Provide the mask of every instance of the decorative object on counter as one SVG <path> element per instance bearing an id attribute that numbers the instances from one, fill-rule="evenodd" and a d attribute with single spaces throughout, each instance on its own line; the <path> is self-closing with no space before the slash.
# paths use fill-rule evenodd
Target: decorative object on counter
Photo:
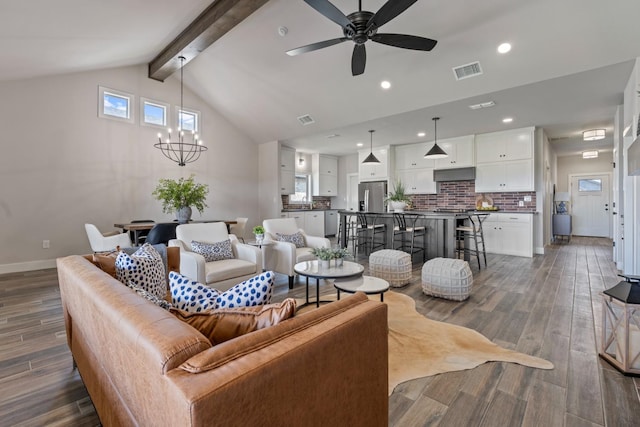
<path id="1" fill-rule="evenodd" d="M 625 279 L 601 294 L 603 299 L 602 310 L 602 335 L 600 356 L 606 360 L 623 373 L 636 375 L 640 374 L 640 330 L 638 326 L 640 322 L 640 276 L 618 275 Z"/>
<path id="2" fill-rule="evenodd" d="M 369 130 L 370 136 L 370 154 L 364 159 L 362 163 L 366 164 L 375 163 L 380 163 L 380 162 L 375 156 L 372 151 L 372 142 L 373 134 L 376 130 Z"/>
<path id="3" fill-rule="evenodd" d="M 196 125 L 196 120 L 197 116 L 193 116 L 193 129 L 191 133 L 191 142 L 185 142 L 184 127 L 185 120 L 193 114 L 185 114 L 183 107 L 183 70 L 185 57 L 181 56 L 179 58 L 181 62 L 180 69 L 180 96 L 179 125 L 177 132 L 172 141 L 171 129 L 168 129 L 168 138 L 163 142 L 161 133 L 157 133 L 159 142 L 154 144 L 154 147 L 160 149 L 164 156 L 177 163 L 180 166 L 184 166 L 188 163 L 195 162 L 200 157 L 201 153 L 207 150 L 207 147 L 203 145 L 203 141 L 198 137 Z"/>
<path id="4" fill-rule="evenodd" d="M 411 199 L 405 194 L 405 190 L 404 185 L 400 179 L 395 184 L 392 192 L 390 192 L 388 198 L 384 201 L 389 203 L 391 209 L 395 212 L 403 212 L 406 207 L 411 207 Z"/>
<path id="5" fill-rule="evenodd" d="M 570 201 L 570 192 L 557 192 L 554 197 L 555 207 L 557 214 L 568 214 L 568 206 L 567 206 Z"/>
<path id="6" fill-rule="evenodd" d="M 258 225 L 258 226 L 253 227 L 253 232 L 255 236 L 256 241 L 258 244 L 262 244 L 264 237 L 264 233 L 265 231 L 263 226 Z"/>
<path id="7" fill-rule="evenodd" d="M 448 155 L 442 148 L 438 146 L 437 141 L 437 121 L 441 118 L 437 117 L 433 117 L 432 119 L 434 122 L 434 144 L 432 148 L 425 154 L 424 158 L 433 159 L 440 159 L 448 157 Z"/>
<path id="8" fill-rule="evenodd" d="M 191 206 L 195 207 L 200 213 L 208 206 L 206 203 L 206 197 L 209 191 L 207 184 L 199 184 L 194 181 L 194 174 L 187 178 L 180 178 L 179 180 L 167 179 L 160 179 L 158 184 L 152 194 L 156 199 L 162 202 L 162 209 L 164 213 L 171 213 L 176 211 L 179 224 L 187 223 L 191 218 L 192 211 Z"/>
<path id="9" fill-rule="evenodd" d="M 333 252 L 333 258 L 335 259 L 335 263 L 336 267 L 341 267 L 343 264 L 345 258 L 350 257 L 351 257 L 351 253 L 349 252 L 347 248 L 336 248 L 332 250 Z"/>
<path id="10" fill-rule="evenodd" d="M 493 200 L 491 197 L 487 196 L 483 193 L 480 194 L 480 195 L 476 197 L 476 203 L 475 205 L 477 210 L 497 210 L 497 209 L 493 204 Z"/>
<path id="11" fill-rule="evenodd" d="M 311 250 L 312 255 L 316 256 L 320 260 L 320 264 L 322 268 L 330 268 L 330 262 L 334 257 L 334 251 L 330 248 L 320 247 L 316 247 Z"/>

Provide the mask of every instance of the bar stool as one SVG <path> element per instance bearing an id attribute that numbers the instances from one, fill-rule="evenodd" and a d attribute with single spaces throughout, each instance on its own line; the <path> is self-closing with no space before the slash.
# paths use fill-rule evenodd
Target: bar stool
<path id="1" fill-rule="evenodd" d="M 393 237 L 393 249 L 399 249 L 412 255 L 421 251 L 423 252 L 423 262 L 426 257 L 426 227 L 422 226 L 416 226 L 416 223 L 420 216 L 416 214 L 400 213 L 394 213 L 394 221 L 395 223 Z M 415 241 L 416 237 L 422 239 L 422 247 L 415 247 Z M 396 241 L 399 237 L 400 246 L 396 247 Z"/>
<path id="2" fill-rule="evenodd" d="M 358 223 L 356 229 L 356 237 L 355 241 L 356 245 L 355 253 L 356 257 L 358 250 L 362 247 L 364 248 L 365 254 L 369 254 L 379 247 L 385 248 L 386 244 L 386 224 L 378 222 L 380 217 L 379 215 L 369 213 L 357 212 Z"/>
<path id="3" fill-rule="evenodd" d="M 486 254 L 483 230 L 483 222 L 489 214 L 482 213 L 480 214 L 474 214 L 470 215 L 468 225 L 460 226 L 456 227 L 456 257 L 459 258 L 461 253 L 465 255 L 474 256 L 477 258 L 479 269 L 481 269 L 480 253 L 484 259 L 485 269 L 487 266 Z M 474 247 L 472 248 L 466 245 L 467 240 L 473 242 Z"/>
<path id="4" fill-rule="evenodd" d="M 348 249 L 350 242 L 353 247 L 353 253 L 356 254 L 357 228 L 358 222 L 356 213 L 355 212 L 351 214 L 343 214 L 340 221 L 346 221 L 346 225 L 345 248 Z M 342 222 L 338 228 L 337 241 L 339 243 L 341 242 L 342 232 Z"/>

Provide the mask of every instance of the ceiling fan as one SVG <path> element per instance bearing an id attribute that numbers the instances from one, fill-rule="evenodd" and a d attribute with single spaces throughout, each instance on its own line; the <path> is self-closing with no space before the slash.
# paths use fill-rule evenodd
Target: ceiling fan
<path id="1" fill-rule="evenodd" d="M 341 11 L 328 0 L 303 0 L 327 18 L 341 26 L 345 37 L 327 40 L 296 48 L 286 52 L 290 57 L 338 44 L 351 39 L 355 44 L 351 60 L 352 75 L 356 76 L 364 73 L 366 61 L 366 54 L 365 43 L 369 40 L 379 43 L 407 49 L 426 51 L 431 51 L 438 44 L 436 40 L 411 35 L 397 34 L 377 34 L 378 28 L 390 21 L 414 4 L 418 0 L 388 0 L 375 14 L 371 12 L 362 10 L 362 1 L 359 0 L 359 10 L 348 15 L 344 15 Z"/>

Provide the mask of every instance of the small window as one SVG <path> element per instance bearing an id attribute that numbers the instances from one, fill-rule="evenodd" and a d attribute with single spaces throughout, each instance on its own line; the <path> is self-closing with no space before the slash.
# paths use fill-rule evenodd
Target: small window
<path id="1" fill-rule="evenodd" d="M 169 105 L 163 102 L 142 98 L 141 99 L 141 118 L 142 116 L 141 124 L 149 126 L 168 127 L 168 117 Z"/>
<path id="2" fill-rule="evenodd" d="M 578 179 L 578 188 L 579 192 L 602 192 L 602 179 Z"/>
<path id="3" fill-rule="evenodd" d="M 106 118 L 133 123 L 134 121 L 133 105 L 134 101 L 134 95 L 101 86 L 99 86 L 98 107 L 98 116 L 101 118 Z"/>
<path id="4" fill-rule="evenodd" d="M 178 109 L 178 126 L 181 130 L 191 132 L 199 132 L 199 118 L 200 114 L 198 111 L 183 109 Z"/>
<path id="5" fill-rule="evenodd" d="M 289 202 L 293 204 L 306 204 L 311 203 L 311 195 L 310 176 L 305 174 L 295 174 L 295 193 L 290 195 L 289 196 Z"/>

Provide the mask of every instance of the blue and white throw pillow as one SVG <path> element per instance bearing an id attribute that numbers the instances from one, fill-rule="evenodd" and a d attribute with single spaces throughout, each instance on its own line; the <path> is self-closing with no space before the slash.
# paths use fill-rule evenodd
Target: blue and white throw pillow
<path id="1" fill-rule="evenodd" d="M 232 248 L 231 239 L 226 240 L 214 243 L 209 243 L 194 241 L 191 242 L 192 251 L 203 256 L 206 262 L 216 261 L 234 258 Z"/>
<path id="2" fill-rule="evenodd" d="M 142 288 L 135 286 L 128 286 L 140 296 L 144 298 L 158 306 L 166 310 L 172 309 L 172 304 L 167 301 L 163 298 L 158 297 L 148 292 Z"/>
<path id="3" fill-rule="evenodd" d="M 301 232 L 297 232 L 289 235 L 280 233 L 276 233 L 276 236 L 279 241 L 282 241 L 292 243 L 298 248 L 306 247 L 304 236 Z"/>
<path id="4" fill-rule="evenodd" d="M 118 255 L 115 262 L 116 278 L 123 283 L 131 287 L 139 287 L 159 298 L 163 298 L 166 294 L 166 279 L 164 263 L 160 254 L 150 244 L 146 243 L 131 255 L 121 251 Z"/>
<path id="5" fill-rule="evenodd" d="M 264 272 L 237 285 L 222 293 L 215 289 L 172 271 L 169 275 L 169 281 L 173 307 L 191 313 L 198 313 L 220 308 L 231 308 L 255 306 L 269 304 L 273 293 L 274 273 L 270 271 Z"/>

